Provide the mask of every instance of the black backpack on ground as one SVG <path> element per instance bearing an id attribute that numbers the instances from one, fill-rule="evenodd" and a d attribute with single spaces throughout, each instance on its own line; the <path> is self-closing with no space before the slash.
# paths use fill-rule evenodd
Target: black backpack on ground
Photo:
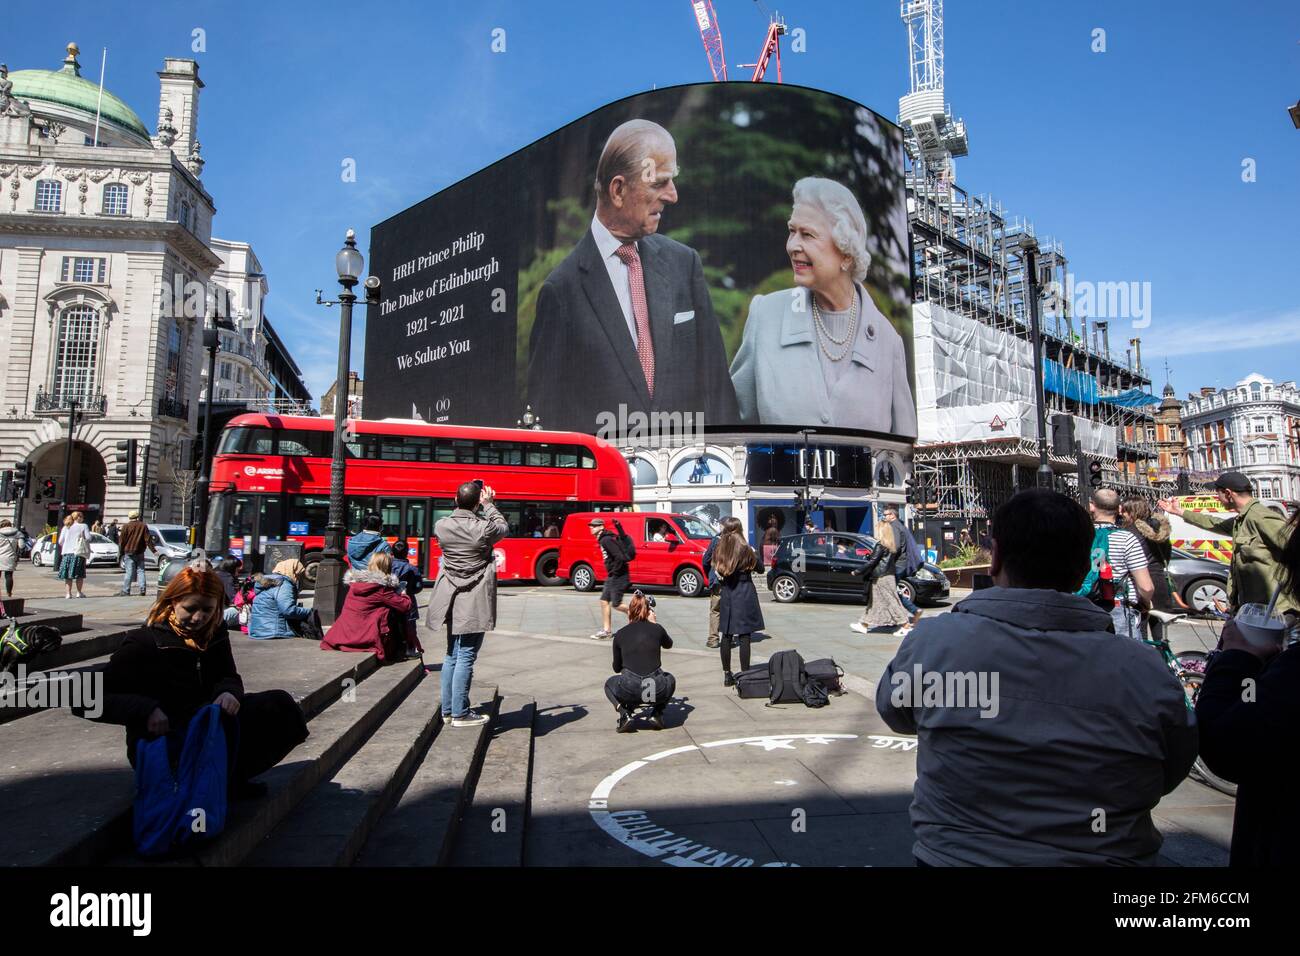
<path id="1" fill-rule="evenodd" d="M 803 660 L 796 650 L 778 652 L 769 659 L 768 664 L 770 685 L 769 706 L 784 703 L 801 703 L 814 708 L 824 706 L 829 702 L 828 696 L 821 684 L 808 676 Z"/>
<path id="2" fill-rule="evenodd" d="M 805 662 L 804 668 L 807 676 L 821 685 L 830 694 L 841 695 L 845 693 L 842 683 L 845 671 L 832 659 L 828 658 Z"/>

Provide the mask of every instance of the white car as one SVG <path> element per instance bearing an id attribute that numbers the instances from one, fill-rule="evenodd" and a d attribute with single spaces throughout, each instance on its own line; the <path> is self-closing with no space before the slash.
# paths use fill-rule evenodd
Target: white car
<path id="1" fill-rule="evenodd" d="M 116 545 L 104 535 L 91 533 L 89 537 L 91 553 L 87 560 L 87 567 L 106 564 L 111 565 L 118 563 L 118 550 Z M 36 567 L 53 566 L 55 561 L 55 544 L 52 536 L 47 534 L 36 539 L 31 551 L 31 563 Z"/>
<path id="2" fill-rule="evenodd" d="M 161 558 L 186 558 L 190 553 L 189 536 L 190 530 L 187 526 L 166 524 L 149 524 L 150 537 L 156 552 L 146 549 L 144 556 L 145 568 L 157 568 Z"/>

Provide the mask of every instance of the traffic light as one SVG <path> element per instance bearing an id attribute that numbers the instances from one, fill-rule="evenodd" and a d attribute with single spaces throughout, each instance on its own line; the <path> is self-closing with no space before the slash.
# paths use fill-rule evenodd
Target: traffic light
<path id="1" fill-rule="evenodd" d="M 1074 416 L 1066 413 L 1058 413 L 1051 418 L 1051 440 L 1053 453 L 1059 457 L 1073 457 L 1076 436 Z"/>
<path id="2" fill-rule="evenodd" d="M 1100 489 L 1103 483 L 1102 472 L 1102 465 L 1100 461 L 1094 459 L 1090 461 L 1088 465 L 1089 485 L 1094 489 Z"/>
<path id="3" fill-rule="evenodd" d="M 116 466 L 116 473 L 124 478 L 124 486 L 133 487 L 137 485 L 138 439 L 129 439 L 116 442 L 116 449 L 121 459 Z"/>
<path id="4" fill-rule="evenodd" d="M 41 487 L 42 495 L 46 498 L 51 498 L 55 497 L 57 489 L 57 485 L 54 478 L 46 478 L 42 480 Z"/>
<path id="5" fill-rule="evenodd" d="M 1190 480 L 1187 472 L 1179 471 L 1177 478 L 1177 490 L 1180 495 L 1186 495 L 1190 493 Z"/>
<path id="6" fill-rule="evenodd" d="M 159 487 L 157 483 L 152 483 L 149 488 L 149 506 L 150 510 L 156 511 L 162 507 L 162 499 L 159 491 Z"/>
<path id="7" fill-rule="evenodd" d="M 912 505 L 916 504 L 918 500 L 917 491 L 917 479 L 914 477 L 908 477 L 905 481 L 905 500 L 907 504 Z"/>
<path id="8" fill-rule="evenodd" d="M 25 462 L 22 467 L 21 471 L 16 474 L 14 488 L 14 499 L 22 499 L 27 497 L 31 490 L 32 470 L 32 466 L 31 462 Z"/>

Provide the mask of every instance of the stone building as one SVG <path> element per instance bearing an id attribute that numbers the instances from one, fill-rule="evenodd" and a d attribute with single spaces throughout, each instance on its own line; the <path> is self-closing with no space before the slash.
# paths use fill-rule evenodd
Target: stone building
<path id="1" fill-rule="evenodd" d="M 1181 426 L 1186 438 L 1189 462 L 1193 475 L 1208 479 L 1229 468 L 1244 473 L 1254 484 L 1257 498 L 1293 501 L 1300 499 L 1300 392 L 1293 381 L 1278 382 L 1255 373 L 1228 388 L 1203 387 L 1198 394 L 1189 394 L 1181 409 Z"/>
<path id="2" fill-rule="evenodd" d="M 88 520 L 122 518 L 143 500 L 150 518 L 162 523 L 181 521 L 192 482 L 187 480 L 204 370 L 203 323 L 213 309 L 225 307 L 225 296 L 212 294 L 214 273 L 230 269 L 242 245 L 212 239 L 215 203 L 200 179 L 204 167 L 198 135 L 199 67 L 194 60 L 166 58 L 161 71 L 157 121 L 152 132 L 126 103 L 82 74 L 77 44 L 69 44 L 61 69 L 0 70 L 0 389 L 0 468 L 22 476 L 30 464 L 32 480 L 23 499 L 0 507 L 34 534 L 57 518 L 61 502 L 86 511 Z M 138 474 L 143 480 L 147 453 L 149 483 L 129 488 L 115 466 L 125 463 L 117 443 L 129 439 L 139 442 Z M 267 391 L 270 383 L 257 379 L 252 387 Z"/>

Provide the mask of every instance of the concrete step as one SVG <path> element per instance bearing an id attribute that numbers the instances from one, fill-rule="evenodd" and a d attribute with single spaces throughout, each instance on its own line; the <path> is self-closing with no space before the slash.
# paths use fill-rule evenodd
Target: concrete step
<path id="1" fill-rule="evenodd" d="M 129 847 L 131 810 L 134 794 L 134 773 L 126 758 L 124 728 L 73 716 L 67 709 L 47 710 L 0 726 L 0 786 L 7 824 L 0 828 L 0 863 L 12 865 L 90 865 Z M 280 688 L 291 692 L 313 727 L 316 716 L 354 682 L 358 686 L 378 665 L 373 656 L 320 650 L 314 643 L 290 640 L 257 642 L 236 642 L 235 658 L 248 692 Z"/>
<path id="2" fill-rule="evenodd" d="M 88 685 L 83 683 L 80 688 L 74 687 L 72 681 L 85 679 L 75 675 L 103 670 L 112 655 L 105 655 L 57 668 L 57 674 L 51 675 L 53 668 L 27 672 L 20 694 L 18 689 L 0 692 L 0 724 L 45 711 L 52 705 L 75 700 L 75 693 L 84 693 Z"/>
<path id="3" fill-rule="evenodd" d="M 233 804 L 225 832 L 198 853 L 196 862 L 203 866 L 230 866 L 242 863 L 312 790 L 323 780 L 328 780 L 419 682 L 423 674 L 420 661 L 402 661 L 382 668 L 357 685 L 354 694 L 336 701 L 322 712 L 310 726 L 311 736 L 276 766 L 259 778 L 269 786 L 265 797 Z"/>
<path id="4" fill-rule="evenodd" d="M 395 802 L 441 724 L 436 680 L 422 680 L 331 778 L 318 784 L 306 797 L 241 864 L 247 866 L 346 866 L 352 863 L 380 818 Z M 433 698 L 427 691 L 433 685 Z"/>
<path id="5" fill-rule="evenodd" d="M 71 610 L 35 608 L 23 614 L 16 620 L 20 627 L 27 627 L 37 624 L 43 624 L 55 627 L 66 639 L 68 635 L 84 630 L 83 614 Z M 78 603 L 70 600 L 69 605 Z M 7 629 L 8 622 L 4 622 Z"/>
<path id="6" fill-rule="evenodd" d="M 2 603 L 5 615 L 11 617 L 17 617 L 23 615 L 25 611 L 26 598 L 18 597 L 3 598 Z"/>
<path id="7" fill-rule="evenodd" d="M 357 866 L 428 866 L 447 865 L 454 843 L 457 826 L 472 789 L 472 781 L 485 749 L 491 726 L 490 721 L 475 728 L 444 727 L 434 739 L 394 808 L 380 820 L 357 859 Z M 481 684 L 470 689 L 474 708 L 495 718 L 498 699 L 496 685 Z"/>
<path id="8" fill-rule="evenodd" d="M 42 656 L 35 662 L 42 670 L 55 669 L 89 659 L 111 655 L 120 645 L 125 636 L 135 628 L 111 625 L 85 627 L 73 632 L 65 632 L 61 646 L 54 652 Z M 26 616 L 21 623 L 25 627 L 32 618 Z"/>
<path id="9" fill-rule="evenodd" d="M 525 833 L 529 808 L 534 722 L 536 703 L 531 697 L 509 695 L 501 701 L 469 803 L 457 829 L 455 844 L 449 861 L 451 866 L 477 866 L 518 867 L 523 866 Z"/>

